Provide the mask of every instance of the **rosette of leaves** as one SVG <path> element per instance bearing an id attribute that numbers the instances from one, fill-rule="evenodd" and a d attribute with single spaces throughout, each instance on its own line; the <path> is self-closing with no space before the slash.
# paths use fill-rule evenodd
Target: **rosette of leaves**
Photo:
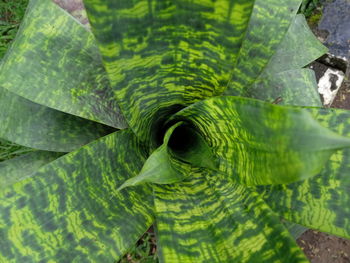
<path id="1" fill-rule="evenodd" d="M 296 14 L 301 1 L 259 0 L 171 0 L 88 0 L 84 1 L 90 23 L 86 25 L 85 11 L 68 5 L 80 2 L 56 1 L 79 19 L 75 18 L 51 0 L 31 0 L 16 40 L 2 62 L 0 72 L 0 137 L 37 150 L 0 164 L 0 262 L 112 262 L 120 259 L 152 224 L 156 230 L 158 255 L 160 262 L 307 262 L 306 258 L 282 222 L 286 220 L 346 238 L 350 237 L 349 153 L 350 115 L 348 111 L 322 108 L 313 73 L 303 67 L 326 52 L 309 31 L 303 16 Z"/>

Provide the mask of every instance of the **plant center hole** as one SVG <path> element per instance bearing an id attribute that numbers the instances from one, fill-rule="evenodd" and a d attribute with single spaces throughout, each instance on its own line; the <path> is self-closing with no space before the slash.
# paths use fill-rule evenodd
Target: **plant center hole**
<path id="1" fill-rule="evenodd" d="M 163 144 L 163 140 L 166 132 L 167 130 L 170 126 L 165 124 L 169 118 L 170 117 L 174 114 L 186 107 L 185 106 L 177 104 L 176 104 L 169 107 L 158 110 L 154 118 L 156 120 L 153 124 L 151 128 L 152 132 L 153 130 L 154 132 L 151 136 L 151 148 L 157 148 L 161 145 Z"/>
<path id="2" fill-rule="evenodd" d="M 198 135 L 194 130 L 193 128 L 188 125 L 182 125 L 177 128 L 176 128 L 171 136 L 169 141 L 168 146 L 175 154 L 182 155 L 194 149 L 198 143 Z"/>

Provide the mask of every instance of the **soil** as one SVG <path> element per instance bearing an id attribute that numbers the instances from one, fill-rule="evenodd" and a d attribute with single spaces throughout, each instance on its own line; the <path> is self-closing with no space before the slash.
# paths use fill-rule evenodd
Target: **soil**
<path id="1" fill-rule="evenodd" d="M 333 102 L 331 106 L 333 108 L 340 108 L 350 110 L 350 81 L 347 81 L 345 80 L 339 90 L 336 97 Z"/>
<path id="2" fill-rule="evenodd" d="M 311 263 L 350 263 L 350 240 L 347 240 L 330 235 L 312 230 L 308 230 L 299 238 L 297 242 L 307 256 Z"/>

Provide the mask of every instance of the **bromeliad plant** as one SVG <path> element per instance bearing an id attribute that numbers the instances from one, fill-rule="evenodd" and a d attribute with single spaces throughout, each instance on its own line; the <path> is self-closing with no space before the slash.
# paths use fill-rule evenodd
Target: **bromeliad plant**
<path id="1" fill-rule="evenodd" d="M 350 163 L 350 113 L 346 110 L 322 109 L 312 71 L 302 68 L 325 52 L 308 29 L 304 17 L 296 14 L 302 0 L 170 0 L 84 0 L 90 23 L 84 26 L 51 0 L 32 0 L 15 42 L 2 62 L 0 72 L 0 137 L 38 150 L 0 164 L 0 262 L 112 262 L 120 258 L 153 223 L 156 229 L 158 252 L 160 262 L 306 262 L 305 257 L 281 220 L 286 220 L 350 239 L 350 178 L 348 174 Z M 70 1 L 55 1 L 64 7 Z M 77 13 L 84 22 L 84 12 Z"/>

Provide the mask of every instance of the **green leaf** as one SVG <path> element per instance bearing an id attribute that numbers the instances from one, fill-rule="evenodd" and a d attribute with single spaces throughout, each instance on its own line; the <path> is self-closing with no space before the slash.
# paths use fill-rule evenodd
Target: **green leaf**
<path id="1" fill-rule="evenodd" d="M 245 187 L 229 180 L 222 175 L 208 170 L 193 169 L 183 182 L 167 186 L 154 185 L 158 245 L 159 255 L 161 262 L 218 262 L 222 263 L 235 262 L 308 262 L 302 252 L 279 219 L 262 200 L 258 198 L 257 194 L 250 191 Z"/>
<path id="2" fill-rule="evenodd" d="M 34 175 L 0 191 L 0 262 L 112 262 L 119 259 L 127 250 L 149 228 L 153 221 L 153 199 L 150 189 L 145 186 L 131 188 L 120 192 L 116 190 L 120 184 L 140 170 L 145 159 L 142 146 L 128 129 L 111 134 L 60 158 L 41 168 Z"/>
<path id="3" fill-rule="evenodd" d="M 292 223 L 288 221 L 282 220 L 283 224 L 288 230 L 295 240 L 299 238 L 304 232 L 308 230 L 309 229 L 305 227 L 298 224 Z"/>
<path id="4" fill-rule="evenodd" d="M 100 55 L 93 35 L 72 17 L 50 0 L 31 0 L 25 17 L 15 40 L 10 50 L 4 58 L 0 67 L 0 86 L 37 103 L 87 119 L 103 123 L 116 128 L 125 128 L 126 124 L 122 116 L 114 94 L 109 85 L 109 81 L 103 68 Z"/>
<path id="5" fill-rule="evenodd" d="M 143 140 L 152 142 L 154 149 L 156 145 L 154 131 L 161 127 L 167 116 L 196 101 L 222 93 L 226 87 L 249 20 L 254 1 L 228 1 L 224 0 L 212 1 L 204 1 L 200 0 L 186 1 L 181 0 L 165 1 L 139 0 L 118 2 L 103 0 L 84 0 L 93 32 L 97 39 L 107 72 L 123 113 L 134 132 Z"/>
<path id="6" fill-rule="evenodd" d="M 228 96 L 213 98 L 194 104 L 175 115 L 172 119 L 190 122 L 203 136 L 219 160 L 219 169 L 233 179 L 247 185 L 257 185 L 290 183 L 299 180 L 306 179 L 319 173 L 330 156 L 335 150 L 350 147 L 350 139 L 341 136 L 322 126 L 305 110 L 294 107 L 284 107 L 266 103 L 256 100 Z"/>
<path id="7" fill-rule="evenodd" d="M 236 65 L 233 71 L 231 79 L 225 94 L 230 95 L 244 95 L 244 93 L 249 86 L 253 84 L 260 74 L 268 64 L 283 40 L 294 18 L 301 3 L 301 0 L 291 0 L 287 1 L 273 0 L 256 0 L 254 3 L 254 8 L 251 15 L 248 28 L 240 50 Z"/>
<path id="8" fill-rule="evenodd" d="M 35 173 L 39 168 L 51 162 L 56 159 L 62 155 L 62 153 L 49 152 L 41 151 L 31 152 L 26 154 L 6 161 L 0 162 L 0 191 L 4 188 L 28 177 Z"/>
<path id="9" fill-rule="evenodd" d="M 322 106 L 321 100 L 317 90 L 317 85 L 314 74 L 311 70 L 300 68 L 305 66 L 324 54 L 327 50 L 314 35 L 309 28 L 303 15 L 297 15 L 288 30 L 284 38 L 281 42 L 276 51 L 260 75 L 251 86 L 247 87 L 240 95 L 272 102 L 278 99 L 279 104 L 287 105 L 310 106 Z M 308 51 L 306 52 L 301 52 L 301 49 Z"/>
<path id="10" fill-rule="evenodd" d="M 335 152 L 325 165 L 322 171 L 316 176 L 307 180 L 286 185 L 258 187 L 262 194 L 262 196 L 273 210 L 288 220 L 308 227 L 350 239 L 350 179 L 348 172 L 350 168 L 350 149 L 346 149 Z M 350 136 L 350 112 L 346 110 L 332 109 L 308 109 L 313 116 L 324 126 L 345 136 Z"/>
<path id="11" fill-rule="evenodd" d="M 309 106 L 317 106 L 321 107 L 322 103 L 319 94 L 314 72 L 309 69 L 299 69 L 295 70 L 289 70 L 270 75 L 264 75 L 264 77 L 257 80 L 249 89 L 245 94 L 246 97 L 254 98 L 282 105 Z"/>
<path id="12" fill-rule="evenodd" d="M 192 166 L 197 167 L 205 167 L 213 169 L 217 169 L 215 161 L 215 157 L 210 148 L 202 136 L 187 125 L 182 122 L 178 122 L 168 129 L 164 137 L 163 144 L 156 150 L 150 156 L 145 163 L 139 175 L 126 181 L 118 190 L 120 190 L 126 187 L 133 186 L 147 182 L 161 184 L 169 184 L 182 181 Z"/>
<path id="13" fill-rule="evenodd" d="M 177 171 L 171 159 L 171 155 L 168 154 L 168 142 L 173 132 L 176 128 L 183 123 L 179 122 L 168 129 L 164 137 L 164 141 L 162 145 L 151 154 L 144 164 L 143 167 L 138 175 L 129 179 L 122 184 L 117 190 L 121 190 L 127 187 L 137 185 L 148 182 L 151 183 L 163 184 L 167 184 L 182 181 L 184 177 L 179 171 Z"/>
<path id="14" fill-rule="evenodd" d="M 30 152 L 35 151 L 34 149 L 22 146 L 17 144 L 0 138 L 0 162 L 8 160 L 16 157 Z"/>
<path id="15" fill-rule="evenodd" d="M 327 52 L 327 48 L 317 39 L 310 29 L 304 16 L 300 14 L 295 17 L 288 30 L 284 38 L 281 42 L 276 51 L 264 69 L 259 78 L 264 78 L 264 77 L 285 71 L 302 68 L 315 60 Z"/>
<path id="16" fill-rule="evenodd" d="M 103 125 L 61 112 L 36 104 L 21 97 L 0 87 L 0 138 L 8 140 L 24 146 L 43 150 L 61 152 L 68 152 L 74 150 L 79 147 L 107 134 L 114 130 Z"/>

